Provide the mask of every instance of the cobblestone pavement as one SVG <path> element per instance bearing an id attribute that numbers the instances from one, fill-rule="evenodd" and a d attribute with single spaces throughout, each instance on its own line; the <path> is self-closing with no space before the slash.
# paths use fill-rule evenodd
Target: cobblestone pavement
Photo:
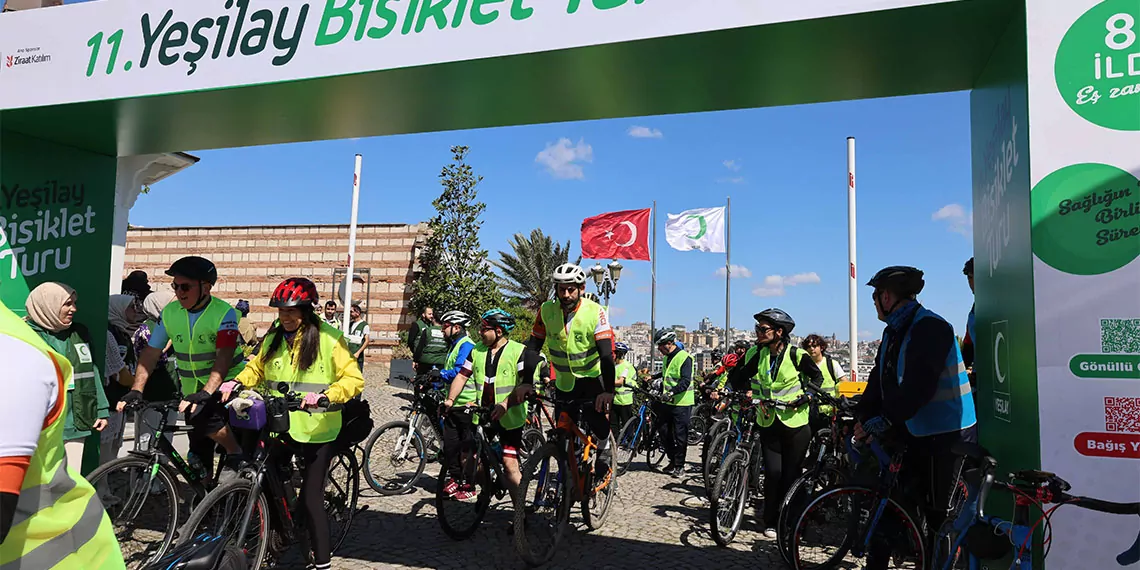
<path id="1" fill-rule="evenodd" d="M 762 536 L 750 508 L 742 529 L 731 548 L 718 547 L 709 535 L 708 506 L 697 498 L 704 491 L 698 471 L 699 447 L 689 448 L 689 473 L 678 479 L 647 470 L 643 460 L 618 480 L 618 488 L 610 516 L 601 530 L 586 533 L 577 510 L 571 519 L 572 529 L 554 561 L 545 568 L 655 568 L 709 568 L 719 570 L 785 567 L 773 541 Z M 527 566 L 516 556 L 512 539 L 505 530 L 512 515 L 509 501 L 493 502 L 485 520 L 472 538 L 455 542 L 441 531 L 434 506 L 434 492 L 439 463 L 430 463 L 412 493 L 387 498 L 374 493 L 362 479 L 360 503 L 368 509 L 357 513 L 346 542 L 332 559 L 334 569 L 424 568 L 455 569 L 521 569 Z M 398 408 L 408 401 L 399 397 L 408 392 L 386 385 L 385 381 L 370 377 L 364 394 L 371 405 L 376 426 L 405 416 Z"/>

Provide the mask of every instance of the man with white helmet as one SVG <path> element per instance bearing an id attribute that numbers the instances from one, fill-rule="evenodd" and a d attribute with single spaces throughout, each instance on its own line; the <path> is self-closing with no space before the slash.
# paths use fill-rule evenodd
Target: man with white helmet
<path id="1" fill-rule="evenodd" d="M 548 345 L 551 362 L 555 369 L 555 384 L 559 400 L 593 400 L 594 406 L 582 406 L 580 410 L 556 408 L 556 415 L 564 411 L 576 419 L 581 412 L 592 433 L 600 442 L 597 468 L 602 474 L 611 467 L 607 464 L 610 431 L 610 424 L 607 417 L 613 402 L 615 387 L 615 363 L 613 353 L 613 332 L 604 309 L 599 304 L 584 297 L 586 273 L 579 265 L 567 263 L 557 267 L 553 274 L 557 299 L 543 303 L 535 320 L 528 346 L 536 352 L 540 352 L 544 344 Z"/>

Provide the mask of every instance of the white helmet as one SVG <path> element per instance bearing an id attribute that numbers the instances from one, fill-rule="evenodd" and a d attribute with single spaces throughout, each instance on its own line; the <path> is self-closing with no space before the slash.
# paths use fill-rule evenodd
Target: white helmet
<path id="1" fill-rule="evenodd" d="M 586 273 L 580 266 L 570 263 L 566 263 L 557 267 L 553 273 L 553 280 L 555 284 L 571 284 L 584 285 L 586 281 Z"/>
<path id="2" fill-rule="evenodd" d="M 676 342 L 677 335 L 673 329 L 663 329 L 658 331 L 654 338 L 654 344 L 658 345 Z"/>
<path id="3" fill-rule="evenodd" d="M 472 319 L 466 314 L 461 311 L 455 310 L 451 310 L 444 313 L 440 319 L 440 323 L 457 325 L 467 327 Z"/>
<path id="4" fill-rule="evenodd" d="M 600 299 L 597 294 L 587 291 L 582 294 L 582 298 L 583 297 L 592 301 L 596 303 L 601 303 Z"/>

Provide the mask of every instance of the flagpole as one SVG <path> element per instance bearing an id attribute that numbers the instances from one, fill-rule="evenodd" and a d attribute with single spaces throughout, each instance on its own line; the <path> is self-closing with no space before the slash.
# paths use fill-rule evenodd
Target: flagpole
<path id="1" fill-rule="evenodd" d="M 656 244 L 657 240 L 656 225 L 656 202 L 654 199 L 652 209 L 652 219 L 651 270 L 651 326 L 649 343 L 650 349 L 649 348 L 650 355 L 649 366 L 650 374 L 654 374 L 654 365 L 656 358 L 653 342 L 653 338 L 656 332 L 655 322 L 656 312 L 656 273 L 657 265 Z"/>
<path id="2" fill-rule="evenodd" d="M 848 175 L 847 179 L 848 193 L 848 246 L 849 268 L 849 341 L 850 363 L 850 380 L 857 381 L 858 363 L 857 334 L 857 283 L 856 260 L 856 192 L 855 169 L 855 137 L 847 137 L 847 153 Z"/>
<path id="3" fill-rule="evenodd" d="M 725 342 L 724 350 L 727 351 L 730 343 L 730 316 L 731 272 L 730 254 L 731 246 L 731 229 L 730 196 L 726 198 L 726 299 L 725 303 L 726 307 Z"/>
<path id="4" fill-rule="evenodd" d="M 362 154 L 356 154 L 355 159 L 352 200 L 349 231 L 348 256 L 348 263 L 344 286 L 342 330 L 344 335 L 349 335 L 351 315 L 352 296 L 354 285 L 355 255 L 358 209 L 362 158 Z"/>

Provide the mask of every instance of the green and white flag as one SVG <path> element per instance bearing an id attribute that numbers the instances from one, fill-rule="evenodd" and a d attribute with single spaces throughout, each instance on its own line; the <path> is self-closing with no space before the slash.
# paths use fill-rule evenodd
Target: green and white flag
<path id="1" fill-rule="evenodd" d="M 677 250 L 686 251 L 698 250 L 705 252 L 725 253 L 726 249 L 725 214 L 725 207 L 686 210 L 678 214 L 667 214 L 667 220 L 665 228 L 666 240 L 670 246 Z"/>

